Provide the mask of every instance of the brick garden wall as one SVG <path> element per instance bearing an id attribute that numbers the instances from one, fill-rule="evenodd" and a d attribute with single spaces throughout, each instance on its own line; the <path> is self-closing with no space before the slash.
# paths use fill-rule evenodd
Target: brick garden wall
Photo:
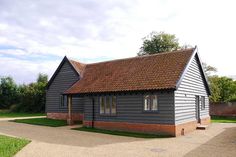
<path id="1" fill-rule="evenodd" d="M 228 103 L 211 103 L 210 106 L 210 115 L 219 116 L 236 116 L 236 102 L 230 102 Z"/>

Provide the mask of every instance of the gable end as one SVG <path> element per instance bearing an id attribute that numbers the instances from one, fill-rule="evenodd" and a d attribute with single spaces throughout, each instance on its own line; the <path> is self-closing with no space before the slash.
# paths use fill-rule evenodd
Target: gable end
<path id="1" fill-rule="evenodd" d="M 71 63 L 67 57 L 65 56 L 59 65 L 54 73 L 50 79 L 47 84 L 46 89 L 49 89 L 50 86 L 53 81 L 60 70 L 66 61 L 67 62 L 68 62 L 71 67 L 78 76 L 79 78 L 80 74 L 79 73 Z"/>
<path id="2" fill-rule="evenodd" d="M 188 69 L 192 62 L 196 55 L 197 64 L 198 63 L 201 75 L 203 79 L 204 84 L 206 88 L 208 95 L 211 95 L 210 89 L 208 83 L 205 73 L 202 66 L 202 63 L 199 56 L 197 47 L 195 46 L 194 50 L 192 51 L 194 51 L 190 59 L 183 72 L 181 75 L 181 76 L 176 85 L 176 90 L 178 89 L 184 77 L 188 70 Z"/>

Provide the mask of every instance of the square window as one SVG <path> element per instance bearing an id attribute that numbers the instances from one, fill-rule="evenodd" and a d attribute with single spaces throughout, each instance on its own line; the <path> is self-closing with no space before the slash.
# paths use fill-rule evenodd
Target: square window
<path id="1" fill-rule="evenodd" d="M 110 115 L 114 114 L 112 115 L 116 114 L 116 96 L 101 96 L 100 99 L 100 114 Z"/>
<path id="2" fill-rule="evenodd" d="M 158 109 L 158 102 L 157 95 L 145 95 L 144 98 L 144 111 L 157 111 Z"/>

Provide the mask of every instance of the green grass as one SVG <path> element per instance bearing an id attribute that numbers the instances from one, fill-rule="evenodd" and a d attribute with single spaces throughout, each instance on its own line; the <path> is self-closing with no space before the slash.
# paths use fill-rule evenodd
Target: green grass
<path id="1" fill-rule="evenodd" d="M 23 123 L 35 125 L 47 126 L 54 127 L 66 126 L 67 125 L 67 121 L 65 120 L 57 120 L 45 118 L 34 118 L 30 119 L 17 119 L 12 121 L 19 123 Z"/>
<path id="2" fill-rule="evenodd" d="M 211 116 L 211 122 L 216 123 L 236 123 L 236 117 L 231 117 L 217 116 Z"/>
<path id="3" fill-rule="evenodd" d="M 10 137 L 2 135 L 0 135 L 0 157 L 11 157 L 13 156 L 19 151 L 26 145 L 31 141 L 23 139 L 22 139 Z"/>
<path id="4" fill-rule="evenodd" d="M 113 135 L 124 136 L 132 137 L 141 138 L 165 138 L 170 137 L 172 136 L 166 135 L 159 135 L 153 134 L 137 133 L 133 132 L 119 131 L 107 130 L 94 128 L 86 127 L 81 127 L 79 128 L 73 128 L 73 130 L 83 131 L 90 132 L 98 133 L 107 134 Z"/>
<path id="5" fill-rule="evenodd" d="M 10 112 L 7 110 L 0 110 L 0 118 L 7 118 L 20 117 L 24 117 L 39 116 L 44 116 L 47 114 L 43 113 L 18 113 Z"/>

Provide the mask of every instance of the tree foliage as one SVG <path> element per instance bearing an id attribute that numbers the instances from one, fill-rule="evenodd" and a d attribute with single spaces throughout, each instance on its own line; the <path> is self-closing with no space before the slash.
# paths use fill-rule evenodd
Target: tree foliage
<path id="1" fill-rule="evenodd" d="M 225 77 L 214 76 L 210 76 L 208 79 L 210 83 L 211 93 L 211 94 L 210 98 L 211 102 L 228 102 L 234 100 L 236 100 L 236 81 L 232 80 L 231 78 Z"/>
<path id="2" fill-rule="evenodd" d="M 14 81 L 11 77 L 5 77 L 1 78 L 0 91 L 0 107 L 3 109 L 10 109 L 15 112 L 32 112 L 30 113 L 37 112 L 43 112 L 45 111 L 46 93 L 46 85 L 48 81 L 48 76 L 44 74 L 39 74 L 37 80 L 37 82 L 28 84 L 28 85 L 22 84 L 24 85 L 16 85 Z"/>
<path id="3" fill-rule="evenodd" d="M 143 40 L 143 44 L 141 48 L 140 49 L 140 53 L 139 51 L 138 56 L 147 55 L 155 54 L 156 53 L 167 52 L 177 50 L 182 48 L 179 45 L 178 39 L 176 38 L 174 34 L 169 34 L 162 32 L 156 33 L 158 32 L 153 32 L 149 34 L 151 35 L 146 36 Z"/>
<path id="4" fill-rule="evenodd" d="M 16 84 L 12 78 L 10 77 L 2 77 L 0 80 L 0 109 L 5 108 L 11 107 L 9 106 L 11 105 L 17 101 L 18 95 L 18 89 Z"/>
<path id="5" fill-rule="evenodd" d="M 211 74 L 217 72 L 217 68 L 214 67 L 206 64 L 207 63 L 202 63 L 203 67 L 203 69 L 206 75 L 208 76 L 213 75 Z"/>

